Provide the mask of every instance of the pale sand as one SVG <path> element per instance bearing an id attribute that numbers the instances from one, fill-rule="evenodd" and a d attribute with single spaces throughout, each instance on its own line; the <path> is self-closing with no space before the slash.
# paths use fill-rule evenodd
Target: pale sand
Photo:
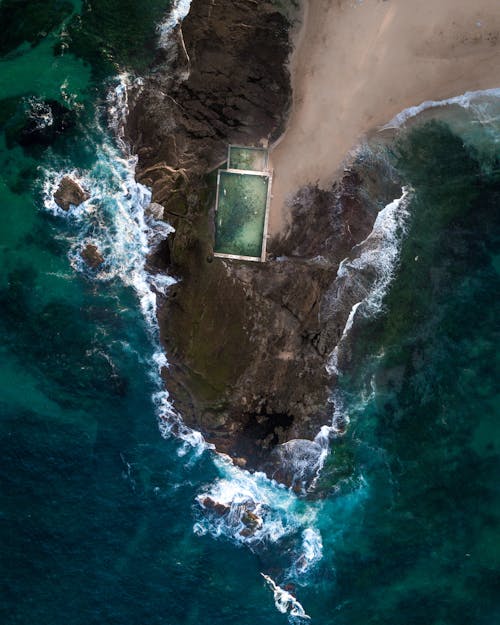
<path id="1" fill-rule="evenodd" d="M 500 0 L 306 0 L 304 17 L 291 61 L 291 68 L 294 103 L 286 132 L 271 150 L 271 164 L 274 169 L 273 194 L 270 211 L 269 232 L 271 236 L 283 230 L 289 222 L 289 210 L 285 202 L 303 185 L 316 182 L 323 187 L 332 182 L 347 154 L 366 133 L 385 124 L 402 110 L 428 100 L 442 100 L 470 91 L 500 87 Z"/>

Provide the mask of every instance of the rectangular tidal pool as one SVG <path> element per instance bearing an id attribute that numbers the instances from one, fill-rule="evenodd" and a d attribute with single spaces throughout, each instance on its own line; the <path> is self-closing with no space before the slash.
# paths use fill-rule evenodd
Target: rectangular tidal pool
<path id="1" fill-rule="evenodd" d="M 229 170 L 218 170 L 218 184 L 215 231 L 215 240 L 214 253 L 218 255 L 254 260 L 265 260 L 265 234 L 267 217 L 268 195 L 270 180 L 270 175 L 262 172 L 243 173 L 239 171 Z"/>
<path id="2" fill-rule="evenodd" d="M 232 169 L 256 171 L 264 172 L 267 168 L 268 160 L 268 151 L 263 148 L 237 146 L 231 145 L 228 151 L 228 169 Z"/>

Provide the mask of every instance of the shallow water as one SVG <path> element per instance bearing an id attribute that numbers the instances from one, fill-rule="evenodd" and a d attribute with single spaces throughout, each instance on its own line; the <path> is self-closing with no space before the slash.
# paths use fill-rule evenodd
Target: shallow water
<path id="1" fill-rule="evenodd" d="M 368 244 L 343 265 L 349 275 L 370 261 L 375 278 L 363 302 L 354 311 L 335 365 L 341 373 L 335 408 L 349 423 L 345 436 L 334 437 L 315 491 L 321 496 L 310 500 L 213 458 L 192 432 L 184 431 L 182 441 L 167 436 L 172 410 L 158 380 L 161 363 L 150 283 L 168 293 L 169 280 L 147 276 L 142 265 L 153 235 L 163 227 L 144 216 L 149 190 L 133 182 L 134 163 L 109 132 L 106 96 L 118 83 L 112 75 L 126 63 L 135 29 L 151 42 L 164 3 L 154 3 L 131 20 L 128 5 L 108 1 L 69 5 L 34 49 L 5 40 L 0 68 L 0 204 L 2 208 L 0 294 L 0 401 L 2 456 L 0 461 L 1 619 L 5 624 L 152 623 L 164 624 L 285 623 L 287 618 L 274 605 L 272 589 L 260 573 L 284 587 L 293 582 L 298 600 L 314 623 L 490 624 L 498 621 L 499 522 L 498 335 L 500 268 L 500 168 L 498 160 L 498 100 L 425 112 L 424 121 L 436 116 L 447 123 L 415 124 L 390 151 L 406 187 L 407 198 L 386 208 Z M 77 111 L 76 124 L 48 146 L 20 147 L 14 137 L 31 98 L 59 99 Z M 67 214 L 56 208 L 49 195 L 64 171 L 73 171 L 92 193 L 88 202 Z M 249 539 L 242 536 L 238 504 L 254 501 L 264 521 L 261 529 Z M 98 244 L 107 260 L 98 272 L 87 269 L 78 254 L 88 240 Z M 232 517 L 221 519 L 198 504 L 206 494 L 231 507 Z M 72 47 L 65 34 L 80 9 L 85 19 Z M 43 13 L 49 3 L 29 2 L 31 9 Z M 278 589 L 277 606 L 286 605 L 287 596 Z M 111 45 L 126 24 L 121 46 Z M 62 56 L 57 52 L 60 41 L 69 43 Z M 106 26 L 96 34 L 96 17 Z"/>

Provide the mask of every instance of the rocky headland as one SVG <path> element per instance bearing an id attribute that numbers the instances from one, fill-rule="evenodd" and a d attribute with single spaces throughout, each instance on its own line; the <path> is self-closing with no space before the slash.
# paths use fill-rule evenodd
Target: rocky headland
<path id="1" fill-rule="evenodd" d="M 362 151 L 329 189 L 307 185 L 290 201 L 292 221 L 286 230 L 269 239 L 267 263 L 230 262 L 213 257 L 215 181 L 214 171 L 225 159 L 228 144 L 271 145 L 284 130 L 292 99 L 287 63 L 291 50 L 291 31 L 298 12 L 294 3 L 260 2 L 253 0 L 192 1 L 189 15 L 173 35 L 174 45 L 160 52 L 147 78 L 131 91 L 126 136 L 138 158 L 137 179 L 152 188 L 155 210 L 176 229 L 149 257 L 150 271 L 173 274 L 178 280 L 158 306 L 161 336 L 170 364 L 164 372 L 165 383 L 185 424 L 200 430 L 207 439 L 241 466 L 261 469 L 285 482 L 293 481 L 282 452 L 287 441 L 313 440 L 321 425 L 332 422 L 331 396 L 336 377 L 326 371 L 327 360 L 341 337 L 351 308 L 360 294 L 334 288 L 339 265 L 370 232 L 378 211 L 401 192 L 385 161 Z"/>

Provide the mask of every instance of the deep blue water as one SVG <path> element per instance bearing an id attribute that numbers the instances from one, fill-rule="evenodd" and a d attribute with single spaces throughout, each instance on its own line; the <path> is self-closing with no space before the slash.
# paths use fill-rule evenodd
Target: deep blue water
<path id="1" fill-rule="evenodd" d="M 59 2 L 44 0 L 15 3 L 4 0 L 0 5 L 1 24 L 8 24 L 0 38 L 0 255 L 0 417 L 1 456 L 0 461 L 0 619 L 5 624 L 162 624 L 285 623 L 260 572 L 283 584 L 294 583 L 298 599 L 315 624 L 490 624 L 500 621 L 498 594 L 500 562 L 499 415 L 500 167 L 499 163 L 500 105 L 494 96 L 480 98 L 467 108 L 459 105 L 428 111 L 399 135 L 387 154 L 407 186 L 405 198 L 384 213 L 378 256 L 367 258 L 381 269 L 375 288 L 358 308 L 338 364 L 342 374 L 336 400 L 350 422 L 345 435 L 334 440 L 317 487 L 320 499 L 302 499 L 267 480 L 227 466 L 196 445 L 170 438 L 157 420 L 170 407 L 159 382 L 154 306 L 143 264 L 151 231 L 161 225 L 143 221 L 149 191 L 134 182 L 132 161 L 109 129 L 106 97 L 119 86 L 118 72 L 140 73 L 154 54 L 155 27 L 169 3 Z M 206 491 L 225 502 L 251 498 L 266 505 L 264 529 L 253 541 L 243 541 L 236 529 L 204 515 L 195 498 Z M 64 131 L 49 140 L 23 140 L 22 133 L 31 113 L 49 99 L 73 112 Z M 51 191 L 64 171 L 73 171 L 91 192 L 90 201 L 66 214 L 53 205 Z M 107 260 L 97 273 L 83 265 L 78 252 L 89 241 L 98 243 Z"/>

